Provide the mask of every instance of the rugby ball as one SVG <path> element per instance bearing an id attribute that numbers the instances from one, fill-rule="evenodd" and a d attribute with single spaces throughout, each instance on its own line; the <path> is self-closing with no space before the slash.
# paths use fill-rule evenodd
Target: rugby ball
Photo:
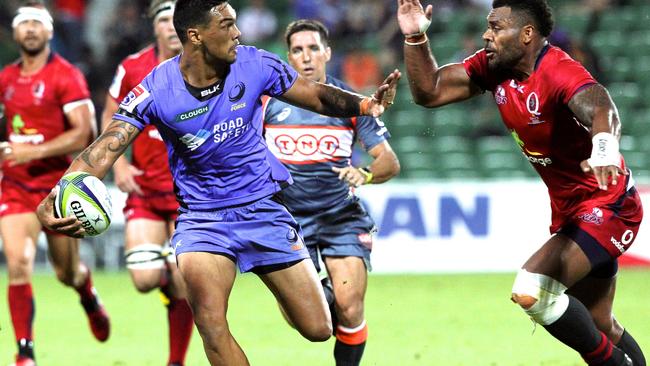
<path id="1" fill-rule="evenodd" d="M 110 225 L 112 216 L 112 205 L 110 196 L 108 190 L 101 180 L 96 177 L 84 172 L 71 172 L 62 177 L 57 184 L 57 193 L 55 197 L 54 208 L 54 215 L 58 218 L 74 216 L 81 222 L 85 232 L 85 236 L 95 236 L 100 234 L 107 230 Z"/>

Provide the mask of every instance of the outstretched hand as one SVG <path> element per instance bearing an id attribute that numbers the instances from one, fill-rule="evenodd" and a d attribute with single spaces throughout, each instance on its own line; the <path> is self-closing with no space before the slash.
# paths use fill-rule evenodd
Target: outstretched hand
<path id="1" fill-rule="evenodd" d="M 370 115 L 374 117 L 379 117 L 384 113 L 385 109 L 392 105 L 395 97 L 398 82 L 401 77 L 401 72 L 396 68 L 394 71 L 390 73 L 372 96 L 371 98 L 367 98 L 364 102 L 367 101 L 367 105 L 362 109 L 361 114 L 366 115 Z"/>
<path id="2" fill-rule="evenodd" d="M 602 166 L 591 166 L 588 159 L 581 162 L 580 166 L 585 173 L 593 173 L 596 179 L 601 190 L 607 190 L 611 178 L 611 185 L 616 185 L 618 182 L 618 177 L 621 175 L 626 176 L 630 173 L 614 165 Z"/>
<path id="3" fill-rule="evenodd" d="M 433 6 L 428 4 L 424 10 L 419 0 L 398 0 L 398 6 L 397 17 L 399 26 L 403 35 L 407 36 L 411 36 L 425 33 L 431 22 Z"/>
<path id="4" fill-rule="evenodd" d="M 65 235 L 78 238 L 83 238 L 85 233 L 85 232 L 80 221 L 75 217 L 56 218 L 54 215 L 54 204 L 57 187 L 50 192 L 50 193 L 39 205 L 36 212 L 39 220 L 44 227 L 52 231 Z"/>

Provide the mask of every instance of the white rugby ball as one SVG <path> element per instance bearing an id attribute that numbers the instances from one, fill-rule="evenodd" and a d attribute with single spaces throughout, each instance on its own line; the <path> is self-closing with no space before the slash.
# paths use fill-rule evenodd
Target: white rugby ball
<path id="1" fill-rule="evenodd" d="M 110 225 L 112 216 L 112 205 L 110 196 L 108 190 L 101 180 L 96 177 L 84 172 L 73 172 L 67 174 L 61 178 L 57 185 L 58 190 L 55 198 L 54 207 L 54 214 L 56 218 L 74 216 L 81 222 L 85 232 L 85 236 L 95 236 L 100 234 L 107 230 Z"/>

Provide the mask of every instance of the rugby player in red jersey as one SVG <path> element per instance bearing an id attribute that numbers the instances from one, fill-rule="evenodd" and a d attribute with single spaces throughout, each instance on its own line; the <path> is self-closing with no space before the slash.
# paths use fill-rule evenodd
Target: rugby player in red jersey
<path id="1" fill-rule="evenodd" d="M 426 33 L 434 9 L 430 5 L 424 10 L 418 0 L 398 0 L 398 23 L 405 38 L 404 53 L 411 92 L 416 103 L 431 108 L 468 99 L 489 90 L 493 94 L 504 123 L 548 188 L 552 210 L 551 238 L 527 260 L 517 275 L 512 291 L 512 300 L 520 305 L 529 316 L 556 338 L 578 352 L 589 365 L 646 365 L 643 353 L 631 335 L 613 318 L 612 307 L 616 283 L 617 259 L 634 241 L 642 219 L 642 206 L 632 178 L 618 149 L 621 126 L 617 110 L 608 93 L 581 65 L 546 40 L 553 28 L 552 13 L 545 0 L 495 0 L 487 19 L 488 27 L 483 36 L 485 47 L 462 62 L 439 67 L 432 55 Z"/>
<path id="2" fill-rule="evenodd" d="M 123 156 L 118 159 L 113 167 L 115 182 L 119 189 L 129 194 L 124 211 L 126 222 L 126 239 L 125 246 L 126 264 L 136 289 L 143 293 L 159 288 L 168 313 L 169 336 L 169 365 L 183 365 L 193 329 L 192 312 L 186 300 L 185 287 L 176 266 L 175 257 L 166 243 L 173 232 L 178 206 L 174 192 L 172 179 L 167 160 L 167 150 L 157 129 L 151 125 L 146 127 L 133 143 L 131 163 Z M 156 42 L 135 54 L 127 57 L 118 67 L 108 94 L 102 118 L 103 126 L 108 126 L 122 99 L 158 64 L 178 54 L 182 47 L 173 25 L 174 0 L 152 0 L 148 14 L 152 18 Z"/>
<path id="3" fill-rule="evenodd" d="M 7 260 L 9 282 L 8 295 L 9 309 L 19 350 L 15 365 L 34 365 L 33 335 L 34 301 L 31 279 L 39 234 L 43 228 L 34 213 L 38 204 L 58 181 L 71 162 L 69 155 L 83 149 L 92 138 L 94 126 L 94 111 L 86 82 L 80 71 L 50 49 L 49 42 L 53 33 L 52 17 L 39 1 L 30 1 L 18 9 L 12 24 L 15 39 L 20 47 L 20 59 L 4 68 L 0 73 L 0 103 L 4 105 L 7 140 L 1 143 L 0 156 L 2 163 L 2 174 L 0 201 L 0 227 L 4 252 Z M 108 339 L 110 328 L 109 318 L 94 289 L 90 271 L 79 259 L 79 240 L 45 230 L 50 257 L 58 279 L 66 285 L 75 288 L 80 296 L 82 305 L 89 319 L 93 334 L 100 342 Z"/>

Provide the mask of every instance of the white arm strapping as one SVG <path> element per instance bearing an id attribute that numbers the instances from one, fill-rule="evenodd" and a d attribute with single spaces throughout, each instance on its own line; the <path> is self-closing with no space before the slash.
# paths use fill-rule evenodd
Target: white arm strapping
<path id="1" fill-rule="evenodd" d="M 606 132 L 600 132 L 593 136 L 592 141 L 593 144 L 591 156 L 587 161 L 592 168 L 594 167 L 615 166 L 620 168 L 621 162 L 619 147 L 619 143 L 616 137 L 610 133 Z"/>

